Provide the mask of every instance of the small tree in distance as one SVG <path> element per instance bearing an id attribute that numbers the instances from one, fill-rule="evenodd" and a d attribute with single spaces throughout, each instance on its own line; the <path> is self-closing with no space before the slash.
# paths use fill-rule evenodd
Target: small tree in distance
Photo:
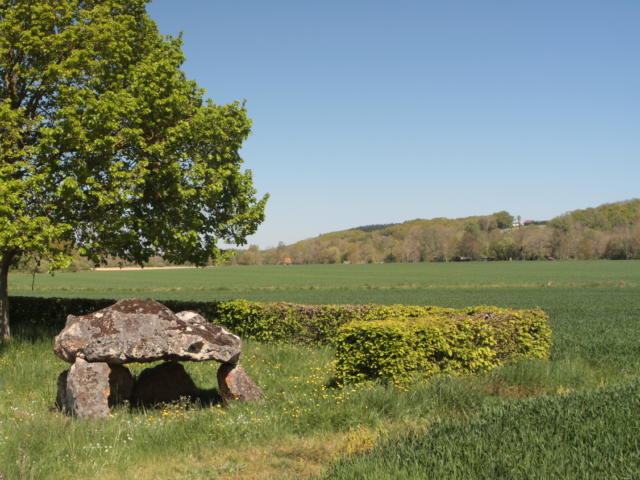
<path id="1" fill-rule="evenodd" d="M 504 229 L 511 228 L 513 224 L 514 217 L 506 211 L 501 211 L 493 214 L 496 224 L 499 229 Z"/>
<path id="2" fill-rule="evenodd" d="M 250 171 L 242 171 L 239 149 L 250 132 L 250 123 L 243 104 L 217 105 L 203 98 L 204 92 L 179 69 L 184 61 L 180 38 L 163 37 L 146 12 L 146 0 L 0 0 L 0 307 L 1 325 L 0 340 L 10 339 L 8 311 L 8 270 L 21 256 L 50 259 L 53 269 L 67 264 L 72 248 L 97 264 L 109 254 L 142 264 L 155 254 L 172 261 L 203 265 L 221 255 L 219 241 L 242 245 L 262 221 L 267 196 L 257 200 Z"/>

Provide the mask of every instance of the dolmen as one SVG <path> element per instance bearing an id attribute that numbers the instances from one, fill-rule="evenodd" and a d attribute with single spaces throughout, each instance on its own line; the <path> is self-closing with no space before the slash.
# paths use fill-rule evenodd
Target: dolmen
<path id="1" fill-rule="evenodd" d="M 64 328 L 54 339 L 54 354 L 73 365 L 58 376 L 56 405 L 66 413 L 79 418 L 98 418 L 110 416 L 110 406 L 127 401 L 134 405 L 173 401 L 181 397 L 196 397 L 200 392 L 179 361 L 215 361 L 222 363 L 217 372 L 218 392 L 226 406 L 232 400 L 245 401 L 256 400 L 263 394 L 238 363 L 241 351 L 241 339 L 220 325 L 213 325 L 196 312 L 186 311 L 175 313 L 159 302 L 139 299 L 125 299 L 96 312 L 80 316 L 69 315 Z M 135 379 L 125 364 L 150 362 L 165 361 L 155 367 L 146 369 Z"/>

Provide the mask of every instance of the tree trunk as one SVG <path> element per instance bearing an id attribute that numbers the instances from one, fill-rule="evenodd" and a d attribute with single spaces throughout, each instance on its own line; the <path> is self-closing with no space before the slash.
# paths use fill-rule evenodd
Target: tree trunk
<path id="1" fill-rule="evenodd" d="M 11 337 L 10 332 L 8 305 L 8 275 L 11 262 L 15 254 L 12 252 L 4 252 L 0 261 L 0 318 L 1 322 L 0 327 L 0 342 L 8 341 Z"/>

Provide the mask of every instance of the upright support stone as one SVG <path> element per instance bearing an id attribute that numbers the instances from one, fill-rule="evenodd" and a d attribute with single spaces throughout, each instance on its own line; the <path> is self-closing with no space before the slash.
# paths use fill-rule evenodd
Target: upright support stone
<path id="1" fill-rule="evenodd" d="M 62 402 L 61 409 L 78 418 L 99 418 L 108 417 L 110 412 L 108 401 L 110 392 L 109 377 L 111 370 L 108 364 L 102 362 L 90 363 L 78 357 L 66 374 L 66 382 L 64 382 L 64 371 L 59 378 L 59 387 L 65 391 L 58 391 L 57 399 Z"/>
<path id="2" fill-rule="evenodd" d="M 251 379 L 242 366 L 235 364 L 227 364 L 220 365 L 217 374 L 218 386 L 219 393 L 225 405 L 234 400 L 243 402 L 256 400 L 262 397 L 263 394 L 261 390 Z"/>
<path id="3" fill-rule="evenodd" d="M 56 404 L 61 410 L 79 418 L 100 418 L 109 416 L 109 407 L 130 399 L 134 383 L 133 377 L 128 369 L 120 365 L 110 365 L 103 362 L 90 363 L 78 358 L 71 367 L 60 374 L 57 381 L 57 389 Z"/>

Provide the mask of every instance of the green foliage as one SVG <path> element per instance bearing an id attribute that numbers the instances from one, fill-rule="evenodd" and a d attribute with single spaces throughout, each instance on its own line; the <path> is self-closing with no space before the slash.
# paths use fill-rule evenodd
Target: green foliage
<path id="1" fill-rule="evenodd" d="M 350 383 L 379 378 L 397 383 L 407 380 L 411 374 L 418 372 L 426 376 L 445 369 L 445 360 L 460 361 L 460 357 L 471 352 L 458 347 L 455 341 L 460 339 L 455 331 L 456 327 L 452 319 L 441 318 L 437 319 L 418 319 L 402 321 L 390 321 L 382 320 L 370 322 L 359 321 L 351 322 L 340 329 L 336 342 L 337 362 L 336 369 L 337 377 L 341 382 Z M 479 362 L 474 367 L 481 367 L 482 359 L 490 364 L 490 358 L 481 359 L 478 354 Z M 483 353 L 490 357 L 491 350 L 487 349 Z M 473 370 L 470 364 L 468 371 L 480 371 L 480 368 Z"/>
<path id="2" fill-rule="evenodd" d="M 59 331 L 64 325 L 68 314 L 81 315 L 91 313 L 114 303 L 114 301 L 106 299 L 58 298 L 16 297 L 12 297 L 9 306 L 9 313 L 15 325 L 20 325 L 21 329 L 35 332 L 44 329 L 54 332 Z"/>
<path id="3" fill-rule="evenodd" d="M 476 321 L 486 323 L 490 329 L 492 338 L 495 343 L 492 347 L 496 353 L 496 359 L 501 363 L 511 360 L 525 358 L 547 358 L 551 347 L 551 329 L 549 325 L 549 316 L 539 308 L 529 309 L 509 309 L 490 306 L 472 306 L 474 307 L 463 308 L 458 310 Z"/>
<path id="4" fill-rule="evenodd" d="M 505 236 L 491 242 L 489 246 L 489 255 L 498 260 L 502 260 L 521 259 L 523 255 L 523 246 L 515 241 L 512 237 Z"/>
<path id="5" fill-rule="evenodd" d="M 266 199 L 256 200 L 250 171 L 242 172 L 239 150 L 250 132 L 251 122 L 242 103 L 219 106 L 204 98 L 204 92 L 179 69 L 184 60 L 180 38 L 163 37 L 145 10 L 146 0 L 121 0 L 98 2 L 17 0 L 0 2 L 0 211 L 0 255 L 3 271 L 9 262 L 25 255 L 52 260 L 51 269 L 67 265 L 71 248 L 97 263 L 110 254 L 139 264 L 158 254 L 175 263 L 190 262 L 200 266 L 221 255 L 219 240 L 243 245 L 246 236 L 253 233 L 263 218 Z M 3 317 L 3 336 L 8 336 L 8 324 Z M 0 296 L 0 311 L 5 311 L 5 299 Z M 6 291 L 6 282 L 0 282 L 0 290 Z"/>
<path id="6" fill-rule="evenodd" d="M 50 4 L 24 0 L 0 4 L 0 77 L 11 80 L 0 87 L 0 120 L 3 132 L 0 171 L 0 254 L 15 251 L 17 255 L 35 252 L 44 256 L 72 245 L 97 262 L 107 253 L 142 262 L 158 252 L 175 261 L 205 263 L 208 257 L 217 255 L 216 240 L 242 241 L 247 234 L 253 233 L 262 216 L 264 202 L 255 202 L 250 173 L 241 173 L 238 152 L 251 127 L 242 104 L 219 106 L 203 99 L 203 91 L 179 69 L 184 60 L 180 39 L 163 38 L 145 11 L 145 0 L 81 3 L 67 0 Z"/>
<path id="7" fill-rule="evenodd" d="M 640 259 L 640 235 L 633 237 L 620 235 L 612 238 L 607 242 L 603 255 L 604 258 L 615 260 Z"/>
<path id="8" fill-rule="evenodd" d="M 423 317 L 350 322 L 339 329 L 335 343 L 337 354 L 337 375 L 342 382 L 355 382 L 378 378 L 397 383 L 405 382 L 414 374 L 429 376 L 439 372 L 464 373 L 476 373 L 502 364 L 507 361 L 520 358 L 547 358 L 550 349 L 551 331 L 547 323 L 548 316 L 540 310 L 511 310 L 494 307 L 480 306 L 457 310 L 436 310 Z"/>
<path id="9" fill-rule="evenodd" d="M 480 229 L 477 223 L 473 222 L 470 222 L 464 225 L 464 232 L 456 247 L 456 252 L 459 256 L 471 258 L 477 260 L 482 254 L 484 250 Z"/>
<path id="10" fill-rule="evenodd" d="M 612 230 L 621 227 L 627 227 L 640 222 L 640 199 L 634 199 L 625 201 L 600 205 L 599 207 L 583 209 L 570 212 L 565 216 L 571 221 L 579 223 L 583 226 L 597 230 Z"/>
<path id="11" fill-rule="evenodd" d="M 258 264 L 281 264 L 286 257 L 296 264 L 333 263 L 337 259 L 354 263 L 429 262 L 446 262 L 455 255 L 479 259 L 486 256 L 501 260 L 542 260 L 551 257 L 558 259 L 623 259 L 640 258 L 640 198 L 567 213 L 548 222 L 526 219 L 522 224 L 518 215 L 518 226 L 514 228 L 512 215 L 505 211 L 497 212 L 491 215 L 451 219 L 441 218 L 412 220 L 398 224 L 373 226 L 378 228 L 357 228 L 325 234 L 290 245 L 251 254 Z"/>
<path id="12" fill-rule="evenodd" d="M 509 212 L 505 211 L 501 211 L 495 213 L 492 215 L 495 221 L 498 228 L 501 229 L 511 228 L 514 220 L 514 218 Z"/>
<path id="13" fill-rule="evenodd" d="M 371 232 L 379 230 L 383 230 L 389 227 L 396 225 L 397 224 L 390 223 L 392 224 L 379 224 L 367 225 L 353 228 L 350 230 L 359 230 L 365 232 Z"/>

